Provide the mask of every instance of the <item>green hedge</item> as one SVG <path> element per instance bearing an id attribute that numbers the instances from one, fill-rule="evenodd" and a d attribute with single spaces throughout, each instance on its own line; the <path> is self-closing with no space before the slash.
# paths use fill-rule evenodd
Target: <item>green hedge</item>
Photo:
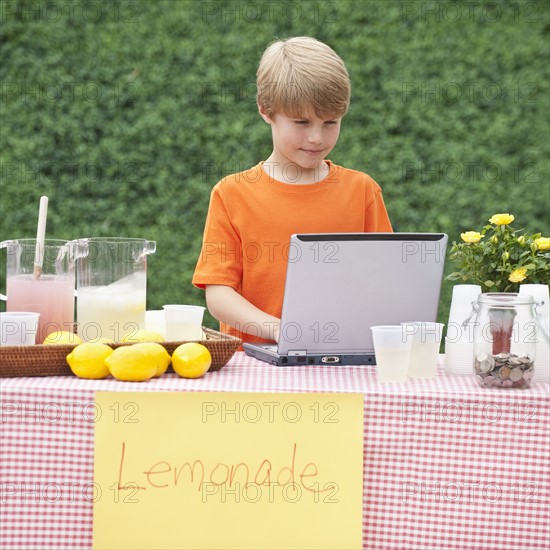
<path id="1" fill-rule="evenodd" d="M 346 62 L 352 79 L 352 103 L 331 160 L 369 173 L 382 187 L 394 229 L 401 231 L 445 231 L 453 241 L 466 229 L 479 230 L 494 212 L 513 212 L 517 226 L 549 234 L 548 87 L 548 2 L 321 1 L 301 2 L 140 0 L 75 2 L 6 0 L 1 6 L 0 42 L 2 91 L 0 238 L 34 237 L 39 195 L 50 196 L 47 236 L 66 239 L 87 236 L 141 237 L 157 241 L 157 253 L 149 258 L 148 309 L 158 309 L 164 302 L 203 302 L 203 293 L 191 287 L 191 279 L 199 250 L 210 190 L 223 175 L 246 168 L 270 155 L 270 130 L 256 113 L 254 74 L 262 51 L 273 38 L 312 35 L 333 46 Z M 451 284 L 445 282 L 439 318 L 446 322 Z"/>

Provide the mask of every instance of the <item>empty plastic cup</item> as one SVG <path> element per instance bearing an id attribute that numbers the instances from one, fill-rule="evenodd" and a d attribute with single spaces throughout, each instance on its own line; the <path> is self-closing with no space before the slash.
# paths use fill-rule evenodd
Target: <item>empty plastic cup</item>
<path id="1" fill-rule="evenodd" d="M 204 339 L 204 334 L 202 330 L 202 324 L 205 307 L 193 305 L 182 305 L 172 304 L 163 306 L 165 314 L 166 337 L 168 341 L 191 341 Z"/>
<path id="2" fill-rule="evenodd" d="M 36 337 L 40 314 L 35 312 L 2 312 L 0 315 L 0 345 L 14 346 L 29 345 L 34 345 L 36 342 Z"/>

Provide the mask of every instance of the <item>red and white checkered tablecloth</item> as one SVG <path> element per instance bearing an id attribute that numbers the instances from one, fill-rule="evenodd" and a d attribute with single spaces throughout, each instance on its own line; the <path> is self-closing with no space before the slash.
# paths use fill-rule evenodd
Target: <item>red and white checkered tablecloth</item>
<path id="1" fill-rule="evenodd" d="M 116 391 L 329 392 L 355 392 L 364 394 L 364 459 L 363 548 L 375 550 L 529 550 L 550 548 L 550 404 L 548 383 L 536 383 L 528 390 L 482 389 L 471 376 L 448 376 L 440 363 L 436 380 L 410 380 L 403 384 L 377 384 L 374 366 L 314 366 L 290 368 L 270 367 L 238 352 L 224 369 L 197 380 L 186 380 L 170 374 L 140 385 L 112 380 L 88 381 L 70 377 L 1 379 L 0 512 L 0 548 L 5 549 L 86 549 L 92 547 L 92 517 L 94 493 L 93 477 L 94 391 Z"/>

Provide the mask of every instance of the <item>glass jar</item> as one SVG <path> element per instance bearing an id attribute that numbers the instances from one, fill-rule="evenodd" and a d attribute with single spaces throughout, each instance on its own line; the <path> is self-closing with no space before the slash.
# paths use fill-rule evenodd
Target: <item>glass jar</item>
<path id="1" fill-rule="evenodd" d="M 473 312 L 466 324 L 475 313 L 474 330 L 474 375 L 480 386 L 487 388 L 529 388 L 534 375 L 536 345 L 542 333 L 536 310 L 537 305 L 532 296 L 515 293 L 487 293 L 479 295 L 477 301 L 473 302 Z"/>

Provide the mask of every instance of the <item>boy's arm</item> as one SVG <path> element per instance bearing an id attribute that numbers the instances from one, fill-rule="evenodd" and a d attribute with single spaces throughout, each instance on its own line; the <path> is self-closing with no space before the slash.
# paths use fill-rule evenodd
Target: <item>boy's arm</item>
<path id="1" fill-rule="evenodd" d="M 205 290 L 206 301 L 208 309 L 214 318 L 243 332 L 249 332 L 257 335 L 264 339 L 278 341 L 281 320 L 260 310 L 230 287 L 225 285 L 206 285 Z M 247 326 L 252 326 L 254 330 L 246 331 Z"/>

